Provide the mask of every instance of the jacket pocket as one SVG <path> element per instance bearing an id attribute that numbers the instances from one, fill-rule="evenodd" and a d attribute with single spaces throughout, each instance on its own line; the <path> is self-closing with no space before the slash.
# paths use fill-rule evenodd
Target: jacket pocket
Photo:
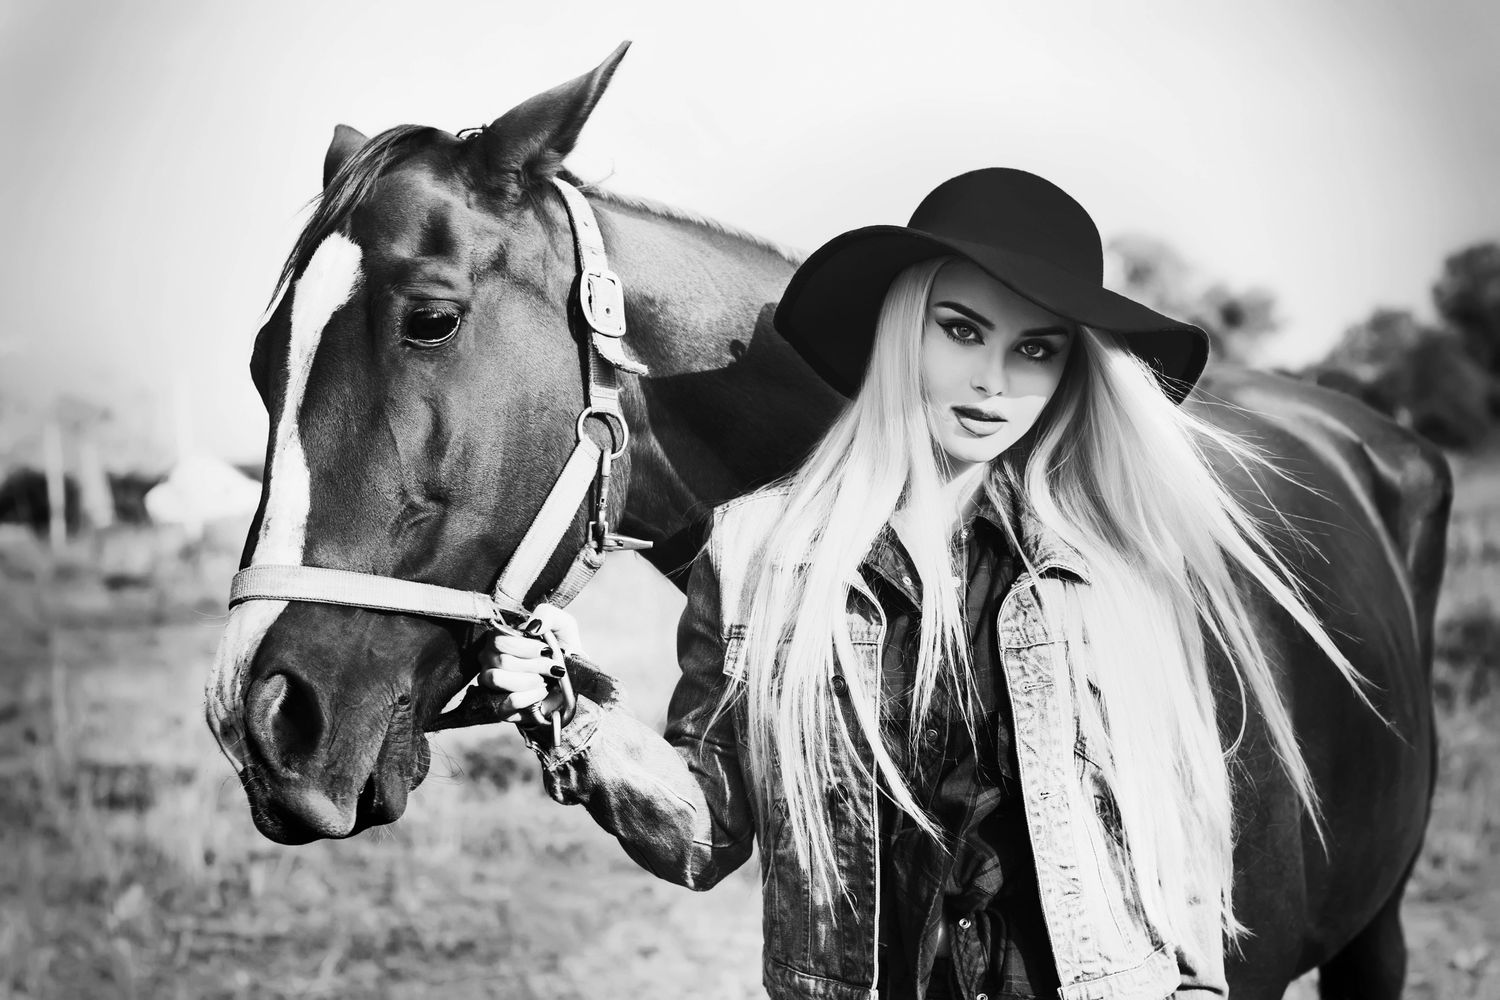
<path id="1" fill-rule="evenodd" d="M 1154 944 L 1136 888 L 1136 884 L 1117 803 L 1098 762 L 1081 750 L 1075 754 L 1082 801 L 1088 807 L 1081 818 L 1086 831 L 1103 912 L 1097 914 L 1103 929 L 1113 928 L 1113 946 L 1100 941 L 1102 956 L 1107 961 L 1135 958 Z"/>
<path id="2" fill-rule="evenodd" d="M 773 806 L 768 828 L 769 834 L 762 846 L 763 896 L 763 938 L 766 957 L 795 968 L 806 969 L 811 967 L 811 941 L 814 917 L 813 902 L 809 873 L 799 860 L 793 841 L 788 812 L 784 800 L 777 799 Z"/>
<path id="3" fill-rule="evenodd" d="M 724 644 L 724 655 L 723 674 L 732 681 L 743 682 L 745 678 L 745 646 L 746 626 L 741 623 L 731 623 L 724 627 L 721 637 Z"/>

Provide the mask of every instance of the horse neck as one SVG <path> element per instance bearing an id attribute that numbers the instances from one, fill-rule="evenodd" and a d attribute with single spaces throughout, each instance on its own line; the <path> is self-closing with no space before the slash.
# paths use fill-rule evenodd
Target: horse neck
<path id="1" fill-rule="evenodd" d="M 632 433 L 630 484 L 624 526 L 629 532 L 659 543 L 662 561 L 677 558 L 662 542 L 682 534 L 717 504 L 780 476 L 793 468 L 831 421 L 841 402 L 773 329 L 770 316 L 796 264 L 788 254 L 763 241 L 663 209 L 607 195 L 593 199 L 613 265 L 625 284 L 631 324 L 626 347 L 650 368 L 648 377 L 626 378 L 622 400 Z"/>

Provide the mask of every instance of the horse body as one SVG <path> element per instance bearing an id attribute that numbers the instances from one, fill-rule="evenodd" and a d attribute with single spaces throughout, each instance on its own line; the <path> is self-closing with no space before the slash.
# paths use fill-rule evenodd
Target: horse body
<path id="1" fill-rule="evenodd" d="M 526 527 L 570 449 L 582 393 L 580 345 L 570 337 L 565 305 L 575 272 L 566 216 L 541 179 L 558 170 L 623 51 L 592 73 L 525 102 L 471 139 L 406 127 L 370 140 L 341 127 L 327 156 L 324 201 L 288 262 L 286 295 L 261 332 L 252 368 L 272 418 L 265 489 L 243 562 L 278 559 L 485 590 Z M 1389 727 L 1360 703 L 1314 645 L 1268 603 L 1258 609 L 1326 815 L 1327 851 L 1300 810 L 1254 714 L 1246 722 L 1237 785 L 1236 911 L 1253 932 L 1229 967 L 1235 997 L 1275 997 L 1303 970 L 1322 967 L 1324 996 L 1398 996 L 1404 970 L 1398 902 L 1425 828 L 1434 765 L 1428 668 L 1450 484 L 1441 455 L 1358 403 L 1328 391 L 1263 374 L 1223 372 L 1208 378 L 1190 403 L 1211 420 L 1258 440 L 1303 487 L 1227 465 L 1220 469 L 1253 510 L 1270 498 L 1318 550 L 1271 522 L 1282 555 L 1305 576 L 1313 605 L 1371 688 Z M 628 347 L 651 371 L 621 384 L 633 441 L 615 476 L 623 530 L 659 543 L 647 557 L 675 579 L 695 548 L 694 524 L 714 505 L 789 471 L 814 443 L 842 404 L 772 329 L 769 315 L 795 263 L 766 243 L 672 211 L 597 192 L 591 198 L 613 264 L 627 287 Z M 257 602 L 234 609 L 210 684 L 209 723 L 240 770 L 258 828 L 283 843 L 347 835 L 398 818 L 427 765 L 424 729 L 475 672 L 463 627 L 419 617 L 316 604 Z M 582 511 L 537 586 L 554 586 L 586 531 Z M 352 274 L 327 276 L 319 256 L 340 239 L 353 246 Z M 1237 690 L 1219 690 L 1219 710 L 1232 738 L 1242 708 Z"/>
<path id="2" fill-rule="evenodd" d="M 1244 470 L 1220 464 L 1220 471 L 1251 510 L 1263 509 L 1269 496 L 1289 524 L 1267 518 L 1280 552 L 1299 570 L 1312 605 L 1344 653 L 1371 683 L 1370 697 L 1389 726 L 1363 705 L 1299 629 L 1264 599 L 1258 603 L 1267 643 L 1322 805 L 1326 829 L 1326 848 L 1295 799 L 1254 716 L 1249 719 L 1237 787 L 1236 910 L 1253 933 L 1230 963 L 1232 995 L 1279 996 L 1290 978 L 1318 966 L 1324 997 L 1398 996 L 1406 964 L 1399 923 L 1399 899 L 1425 832 L 1435 763 L 1430 684 L 1433 613 L 1442 570 L 1443 539 L 1451 490 L 1447 467 L 1438 451 L 1346 395 L 1263 373 L 1220 370 L 1204 381 L 1190 405 L 1215 422 L 1258 442 L 1298 484 L 1252 479 Z M 1237 691 L 1218 691 L 1220 725 L 1232 728 L 1242 715 Z"/>

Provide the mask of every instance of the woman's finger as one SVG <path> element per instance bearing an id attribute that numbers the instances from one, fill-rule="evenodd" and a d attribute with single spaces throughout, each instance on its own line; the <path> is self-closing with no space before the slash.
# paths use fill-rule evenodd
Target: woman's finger
<path id="1" fill-rule="evenodd" d="M 555 634 L 566 650 L 584 656 L 581 638 L 576 618 L 564 609 L 544 603 L 536 607 L 533 613 L 534 618 Z"/>
<path id="2" fill-rule="evenodd" d="M 495 668 L 546 676 L 551 669 L 552 661 L 548 658 L 526 658 L 514 657 L 507 654 L 499 654 L 489 666 Z"/>
<path id="3" fill-rule="evenodd" d="M 501 668 L 491 668 L 480 671 L 478 683 L 482 686 L 495 690 L 514 692 L 528 692 L 537 691 L 544 695 L 546 690 L 545 682 L 538 673 L 527 670 L 517 670 Z"/>
<path id="4" fill-rule="evenodd" d="M 496 649 L 496 642 L 492 640 L 481 643 L 478 649 L 478 657 L 481 667 L 485 669 L 508 669 L 539 673 L 546 673 L 551 663 L 551 657 L 545 654 L 545 647 L 532 640 L 522 640 L 529 645 L 522 646 L 518 643 L 507 643 L 503 649 Z M 520 652 L 511 652 L 517 648 Z"/>
<path id="5" fill-rule="evenodd" d="M 545 674 L 550 666 L 550 659 L 546 657 L 530 657 L 498 652 L 491 646 L 485 644 L 480 646 L 477 657 L 481 669 L 502 669 Z"/>
<path id="6" fill-rule="evenodd" d="M 488 647 L 501 654 L 524 658 L 537 658 L 545 655 L 546 644 L 541 640 L 525 636 L 496 632 L 491 637 Z"/>
<path id="7" fill-rule="evenodd" d="M 546 696 L 545 690 L 528 690 L 514 692 L 504 699 L 499 706 L 499 710 L 503 718 L 507 721 L 515 721 L 507 716 L 518 713 L 542 701 Z"/>

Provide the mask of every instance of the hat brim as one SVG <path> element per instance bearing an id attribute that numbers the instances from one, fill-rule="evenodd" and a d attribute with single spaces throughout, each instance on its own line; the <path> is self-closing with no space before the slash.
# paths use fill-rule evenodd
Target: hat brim
<path id="1" fill-rule="evenodd" d="M 845 396 L 853 396 L 863 379 L 882 302 L 892 281 L 905 268 L 920 261 L 950 255 L 966 258 L 1018 295 L 1072 322 L 1121 335 L 1132 351 L 1152 367 L 1165 394 L 1179 404 L 1200 377 L 1208 359 L 1208 337 L 1202 329 L 1170 318 L 1133 300 L 1086 281 L 1040 258 L 1000 247 L 937 236 L 915 229 L 893 226 L 871 226 L 851 231 L 834 238 L 807 258 L 791 279 L 775 312 L 776 328 L 823 379 Z"/>

